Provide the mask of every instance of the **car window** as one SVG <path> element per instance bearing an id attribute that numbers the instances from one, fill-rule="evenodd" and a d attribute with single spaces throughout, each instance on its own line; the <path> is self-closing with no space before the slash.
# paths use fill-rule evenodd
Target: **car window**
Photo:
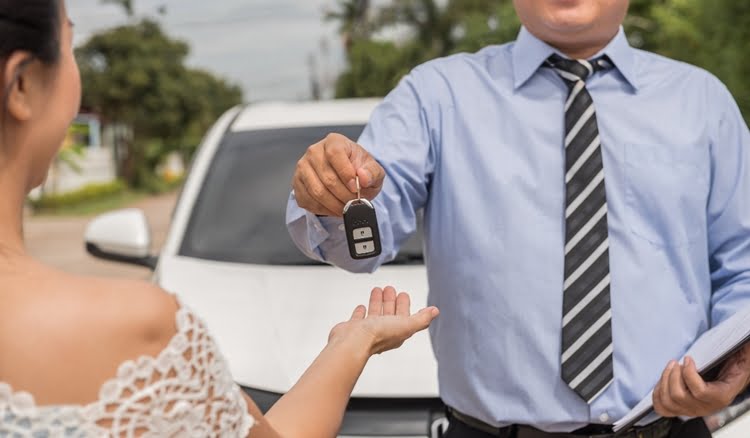
<path id="1" fill-rule="evenodd" d="M 358 138 L 365 127 L 358 125 L 290 128 L 227 133 L 212 162 L 193 210 L 179 253 L 184 256 L 237 263 L 280 265 L 301 265 L 316 264 L 300 252 L 289 237 L 285 223 L 286 207 L 296 163 L 308 147 L 332 132 L 340 133 L 350 138 Z M 403 264 L 422 263 L 421 219 L 419 230 L 403 247 L 394 263 Z"/>

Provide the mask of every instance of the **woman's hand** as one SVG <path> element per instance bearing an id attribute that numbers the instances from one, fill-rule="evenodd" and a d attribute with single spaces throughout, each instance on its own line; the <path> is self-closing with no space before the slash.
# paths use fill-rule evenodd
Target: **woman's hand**
<path id="1" fill-rule="evenodd" d="M 368 308 L 358 305 L 349 321 L 338 324 L 332 330 L 329 337 L 329 342 L 336 342 L 351 336 L 359 342 L 368 342 L 370 355 L 377 354 L 400 347 L 404 342 L 414 334 L 427 328 L 440 312 L 434 307 L 426 308 L 412 315 L 410 311 L 410 298 L 408 294 L 403 292 L 398 294 L 392 286 L 384 289 L 376 288 L 372 291 Z"/>

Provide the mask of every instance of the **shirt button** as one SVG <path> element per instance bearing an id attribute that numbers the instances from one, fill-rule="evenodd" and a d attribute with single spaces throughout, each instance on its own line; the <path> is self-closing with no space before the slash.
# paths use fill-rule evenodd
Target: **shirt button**
<path id="1" fill-rule="evenodd" d="M 338 227 L 339 231 L 345 231 L 345 226 L 344 224 L 340 224 Z"/>
<path id="2" fill-rule="evenodd" d="M 603 423 L 608 423 L 610 419 L 609 415 L 605 412 L 606 413 L 602 413 L 599 417 L 599 420 Z"/>

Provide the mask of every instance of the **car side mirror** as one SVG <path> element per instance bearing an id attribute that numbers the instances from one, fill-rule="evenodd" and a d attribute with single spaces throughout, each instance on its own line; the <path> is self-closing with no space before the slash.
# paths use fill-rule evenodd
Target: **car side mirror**
<path id="1" fill-rule="evenodd" d="M 93 256 L 101 259 L 146 267 L 152 270 L 156 268 L 158 257 L 153 256 L 151 252 L 151 235 L 147 220 L 142 210 L 138 209 L 124 209 L 101 215 L 92 220 L 87 227 L 85 234 L 86 251 Z"/>

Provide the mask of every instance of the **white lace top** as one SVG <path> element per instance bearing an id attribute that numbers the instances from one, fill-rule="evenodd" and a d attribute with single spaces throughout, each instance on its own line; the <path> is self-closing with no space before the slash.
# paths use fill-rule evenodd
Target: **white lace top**
<path id="1" fill-rule="evenodd" d="M 104 384 L 100 389 L 99 400 L 86 406 L 36 406 L 32 395 L 24 392 L 14 392 L 9 385 L 0 382 L 0 438 L 32 437 L 36 438 L 123 437 L 246 437 L 254 422 L 248 411 L 239 386 L 234 383 L 224 358 L 201 320 L 182 305 L 176 316 L 177 332 L 163 351 L 156 358 L 143 356 L 136 361 L 127 361 L 120 366 L 115 377 Z"/>

